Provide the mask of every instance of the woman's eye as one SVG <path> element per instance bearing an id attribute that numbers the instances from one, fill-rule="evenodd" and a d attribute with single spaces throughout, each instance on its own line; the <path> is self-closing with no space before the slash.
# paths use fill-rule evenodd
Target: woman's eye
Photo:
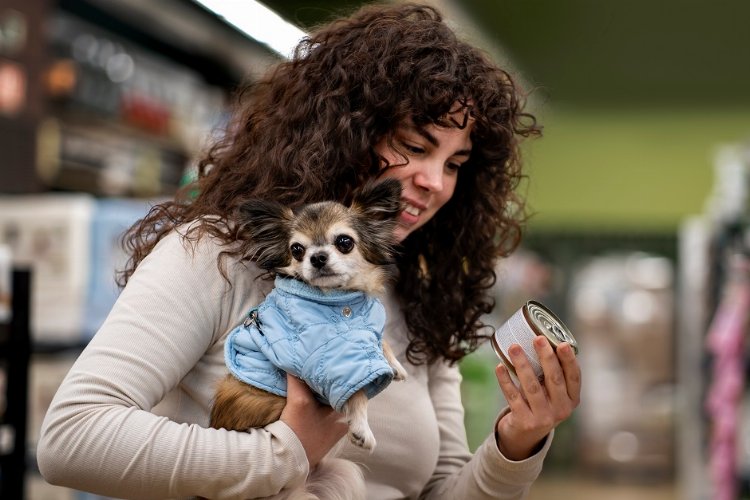
<path id="1" fill-rule="evenodd" d="M 460 163 L 448 163 L 446 167 L 449 171 L 454 172 L 456 172 L 460 169 L 461 165 Z"/>
<path id="2" fill-rule="evenodd" d="M 305 253 L 305 247 L 302 245 L 298 243 L 293 243 L 290 247 L 291 252 L 294 259 L 298 261 L 302 261 Z"/>
<path id="3" fill-rule="evenodd" d="M 403 144 L 404 148 L 410 153 L 415 154 L 421 154 L 425 152 L 424 148 L 417 146 L 404 143 Z"/>
<path id="4" fill-rule="evenodd" d="M 336 247 L 340 252 L 345 254 L 350 253 L 354 246 L 354 240 L 350 236 L 346 235 L 340 235 L 336 237 L 336 238 L 334 243 Z"/>

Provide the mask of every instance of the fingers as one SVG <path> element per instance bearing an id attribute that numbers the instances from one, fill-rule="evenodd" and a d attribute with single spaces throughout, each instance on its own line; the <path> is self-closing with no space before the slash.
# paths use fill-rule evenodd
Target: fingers
<path id="1" fill-rule="evenodd" d="M 567 418 L 575 407 L 569 394 L 569 390 L 563 367 L 555 351 L 547 340 L 542 337 L 537 337 L 534 341 L 534 347 L 543 369 L 544 375 L 544 385 L 551 404 L 552 413 L 556 424 Z M 562 350 L 570 349 L 569 345 L 565 344 Z"/>
<path id="2" fill-rule="evenodd" d="M 514 366 L 519 383 L 521 392 L 527 401 L 532 411 L 537 412 L 540 410 L 545 410 L 549 405 L 548 397 L 544 387 L 537 377 L 533 369 L 531 364 L 522 348 L 518 345 L 512 345 L 509 350 L 510 361 Z"/>
<path id="3" fill-rule="evenodd" d="M 572 346 L 567 343 L 561 343 L 556 350 L 543 338 L 536 338 L 533 343 L 544 372 L 544 385 L 548 394 L 555 421 L 559 423 L 569 417 L 572 412 L 580 403 L 581 381 L 581 372 Z"/>
<path id="4" fill-rule="evenodd" d="M 512 379 L 506 367 L 501 364 L 496 368 L 496 375 L 502 391 L 511 410 L 519 416 L 545 413 L 549 406 L 546 394 L 522 348 L 518 345 L 512 345 L 508 352 L 510 360 L 515 369 L 518 386 Z"/>
<path id="5" fill-rule="evenodd" d="M 574 352 L 569 344 L 563 343 L 555 350 L 546 338 L 540 337 L 534 340 L 534 348 L 541 364 L 544 376 L 541 382 L 520 345 L 512 345 L 508 351 L 508 356 L 515 370 L 518 386 L 514 382 L 504 364 L 499 364 L 496 369 L 496 374 L 501 390 L 506 397 L 510 411 L 497 422 L 498 447 L 507 458 L 518 459 L 528 457 L 548 433 L 561 422 L 569 417 L 580 401 L 581 381 L 581 372 Z"/>
<path id="6" fill-rule="evenodd" d="M 560 344 L 556 351 L 544 337 L 540 336 L 534 339 L 533 345 L 543 370 L 543 381 L 538 379 L 528 359 L 520 346 L 514 344 L 509 350 L 509 358 L 514 367 L 519 386 L 515 385 L 504 367 L 497 372 L 498 381 L 511 409 L 531 412 L 536 415 L 551 415 L 556 424 L 569 417 L 580 401 L 581 383 L 581 372 L 573 348 L 567 343 Z"/>
<path id="7" fill-rule="evenodd" d="M 568 394 L 569 397 L 576 407 L 580 402 L 580 398 L 582 382 L 581 371 L 574 350 L 568 343 L 562 343 L 557 350 L 557 354 L 563 370 Z"/>
<path id="8" fill-rule="evenodd" d="M 501 389 L 511 411 L 516 413 L 520 416 L 527 415 L 530 411 L 528 406 L 522 395 L 520 390 L 513 381 L 507 368 L 503 364 L 498 364 L 495 371 Z"/>

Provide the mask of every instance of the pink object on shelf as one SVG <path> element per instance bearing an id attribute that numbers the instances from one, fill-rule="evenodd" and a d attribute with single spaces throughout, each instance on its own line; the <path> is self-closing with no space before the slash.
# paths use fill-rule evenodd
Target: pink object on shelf
<path id="1" fill-rule="evenodd" d="M 748 274 L 750 263 L 746 257 L 735 254 L 730 261 L 728 276 L 722 299 L 710 326 L 706 341 L 708 350 L 713 356 L 712 376 L 706 399 L 706 409 L 709 415 L 711 424 L 711 433 L 709 451 L 709 469 L 713 486 L 713 500 L 735 500 L 738 494 L 737 465 L 737 445 L 739 426 L 739 414 L 745 383 L 744 339 L 750 313 L 750 280 Z"/>

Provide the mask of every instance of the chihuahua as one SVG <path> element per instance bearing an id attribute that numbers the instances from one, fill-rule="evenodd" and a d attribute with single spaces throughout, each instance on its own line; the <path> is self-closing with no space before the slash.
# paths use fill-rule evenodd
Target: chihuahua
<path id="1" fill-rule="evenodd" d="M 240 208 L 240 223 L 250 234 L 249 257 L 262 269 L 275 273 L 275 287 L 262 303 L 251 311 L 243 323 L 230 333 L 225 344 L 225 357 L 230 374 L 219 382 L 211 411 L 211 427 L 239 430 L 262 427 L 279 419 L 286 402 L 286 374 L 290 373 L 304 380 L 319 399 L 345 415 L 350 442 L 371 452 L 376 443 L 367 421 L 367 402 L 394 380 L 405 380 L 406 372 L 382 337 L 386 311 L 378 299 L 392 275 L 395 245 L 394 232 L 401 207 L 401 185 L 397 179 L 366 183 L 354 197 L 350 206 L 330 201 L 309 204 L 295 212 L 274 201 L 251 200 Z M 281 494 L 278 498 L 359 498 L 364 496 L 364 485 L 358 465 L 342 460 L 327 457 L 319 465 L 301 490 Z"/>

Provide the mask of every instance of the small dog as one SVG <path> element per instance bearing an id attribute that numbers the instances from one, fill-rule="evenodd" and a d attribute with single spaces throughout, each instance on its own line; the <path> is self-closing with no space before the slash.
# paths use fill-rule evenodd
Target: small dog
<path id="1" fill-rule="evenodd" d="M 396 179 L 367 183 L 355 196 L 349 208 L 337 202 L 321 202 L 304 206 L 296 213 L 278 203 L 258 200 L 249 201 L 240 209 L 241 223 L 250 233 L 250 255 L 260 268 L 276 273 L 275 288 L 261 305 L 252 310 L 243 324 L 232 331 L 226 341 L 225 354 L 230 374 L 219 383 L 212 408 L 210 423 L 212 427 L 240 430 L 261 427 L 278 420 L 285 405 L 287 371 L 299 377 L 313 389 L 319 399 L 345 414 L 351 443 L 371 451 L 376 443 L 367 421 L 367 400 L 381 391 L 393 380 L 405 380 L 406 372 L 382 337 L 385 320 L 384 308 L 378 300 L 391 276 L 395 243 L 393 234 L 401 207 L 401 184 Z M 277 498 L 364 498 L 364 483 L 358 465 L 340 459 L 325 458 L 313 472 L 303 490 L 281 493 Z"/>

